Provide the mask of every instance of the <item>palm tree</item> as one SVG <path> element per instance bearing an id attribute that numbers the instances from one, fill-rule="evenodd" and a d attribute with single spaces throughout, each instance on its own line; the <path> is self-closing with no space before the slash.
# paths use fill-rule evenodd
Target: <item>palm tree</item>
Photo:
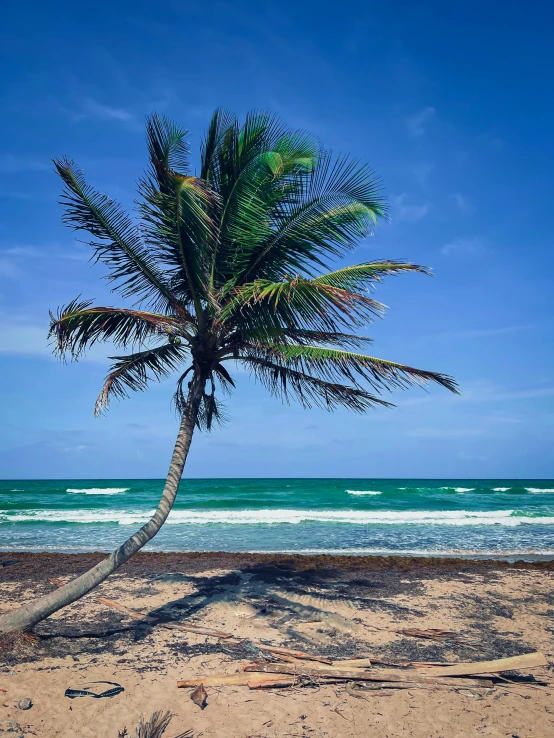
<path id="1" fill-rule="evenodd" d="M 152 518 L 102 562 L 63 587 L 0 617 L 0 630 L 26 630 L 96 587 L 158 533 L 174 503 L 195 427 L 207 430 L 222 417 L 219 395 L 233 390 L 232 367 L 241 362 L 274 396 L 297 399 L 304 407 L 347 408 L 361 413 L 375 406 L 391 406 L 381 395 L 382 390 L 435 382 L 456 393 L 456 382 L 448 376 L 365 355 L 358 352 L 369 340 L 352 332 L 383 313 L 386 307 L 372 298 L 369 289 L 387 275 L 429 271 L 415 264 L 384 260 L 330 269 L 387 215 L 380 183 L 370 169 L 345 156 L 334 156 L 308 134 L 287 129 L 269 113 L 250 112 L 241 126 L 235 116 L 216 110 L 201 147 L 200 176 L 190 174 L 187 132 L 157 114 L 146 121 L 150 168 L 139 184 L 138 223 L 133 222 L 117 203 L 93 189 L 73 162 L 63 157 L 53 162 L 63 182 L 63 222 L 73 229 L 90 233 L 95 259 L 106 264 L 116 292 L 134 300 L 135 308 L 93 307 L 90 301 L 74 300 L 51 316 L 50 333 L 58 356 L 76 359 L 95 342 L 108 340 L 132 353 L 116 357 L 97 401 L 95 413 L 103 412 L 112 397 L 123 397 L 131 390 L 145 390 L 150 380 L 162 380 L 179 369 L 174 399 L 181 421 L 163 495 Z"/>

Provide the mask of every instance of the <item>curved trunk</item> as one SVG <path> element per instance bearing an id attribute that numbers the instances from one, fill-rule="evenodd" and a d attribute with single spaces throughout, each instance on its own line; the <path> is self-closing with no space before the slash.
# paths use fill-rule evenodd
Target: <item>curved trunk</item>
<path id="1" fill-rule="evenodd" d="M 153 516 L 142 528 L 129 538 L 109 556 L 91 569 L 61 588 L 46 595 L 0 617 L 0 632 L 21 631 L 28 630 L 55 612 L 81 598 L 101 583 L 113 572 L 126 562 L 157 534 L 168 516 L 173 506 L 192 439 L 201 396 L 204 390 L 205 380 L 195 374 L 191 383 L 185 411 L 182 418 L 170 465 L 166 482 L 159 504 Z"/>

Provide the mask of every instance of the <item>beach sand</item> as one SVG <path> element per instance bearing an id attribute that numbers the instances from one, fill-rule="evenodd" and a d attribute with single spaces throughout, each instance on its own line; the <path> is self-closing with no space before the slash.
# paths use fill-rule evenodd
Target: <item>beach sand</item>
<path id="1" fill-rule="evenodd" d="M 115 738 L 126 727 L 132 737 L 140 716 L 170 709 L 175 715 L 165 736 L 171 738 L 191 728 L 195 736 L 226 738 L 317 738 L 321 736 L 443 738 L 486 736 L 532 738 L 554 736 L 554 563 L 513 564 L 459 560 L 226 554 L 140 554 L 94 592 L 37 627 L 38 643 L 6 641 L 0 647 L 0 700 L 0 726 L 10 720 L 19 723 L 25 736 Z M 542 651 L 551 664 L 531 671 L 535 678 L 553 687 L 497 686 L 491 694 L 476 694 L 469 689 L 432 691 L 416 689 L 363 693 L 363 699 L 354 698 L 340 685 L 256 691 L 240 686 L 208 688 L 208 704 L 203 711 L 190 700 L 191 689 L 177 689 L 176 680 L 238 671 L 242 660 L 253 655 L 247 644 L 233 646 L 209 637 L 147 625 L 94 601 L 100 595 L 166 620 L 176 620 L 338 659 L 360 656 L 392 661 L 474 661 Z M 0 554 L 0 562 L 16 561 L 0 569 L 0 610 L 51 590 L 50 576 L 67 581 L 99 560 L 101 554 L 10 554 Z M 110 699 L 68 699 L 63 692 L 96 681 L 118 682 L 125 691 Z M 444 628 L 462 634 L 462 643 L 439 643 L 390 632 L 405 627 Z M 18 710 L 16 703 L 27 696 L 35 703 L 29 711 Z"/>

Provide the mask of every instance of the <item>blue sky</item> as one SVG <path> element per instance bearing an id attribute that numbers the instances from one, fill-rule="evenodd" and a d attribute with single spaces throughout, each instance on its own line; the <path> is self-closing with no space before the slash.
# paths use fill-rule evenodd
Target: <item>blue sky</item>
<path id="1" fill-rule="evenodd" d="M 90 252 L 60 223 L 59 184 L 52 171 L 51 157 L 67 153 L 79 163 L 93 184 L 130 208 L 136 181 L 145 166 L 144 116 L 155 110 L 173 117 L 190 130 L 194 152 L 213 109 L 220 104 L 242 115 L 250 108 L 270 108 L 293 126 L 313 131 L 328 146 L 366 160 L 383 177 L 393 218 L 362 244 L 352 259 L 403 258 L 434 267 L 435 278 L 405 274 L 381 285 L 377 296 L 391 307 L 386 319 L 370 328 L 374 355 L 456 375 L 464 392 L 459 398 L 438 389 L 394 393 L 395 408 L 358 416 L 281 406 L 243 373 L 229 407 L 230 423 L 222 430 L 195 438 L 186 473 L 192 476 L 554 477 L 554 392 L 552 295 L 554 211 L 552 207 L 553 113 L 553 11 L 550 2 L 532 2 L 523 14 L 520 3 L 366 2 L 195 2 L 98 2 L 93 4 L 10 2 L 4 7 L 1 36 L 0 239 L 0 476 L 6 478 L 164 477 L 177 427 L 168 383 L 114 405 L 105 417 L 95 420 L 91 411 L 107 367 L 108 347 L 71 366 L 52 359 L 45 338 L 49 311 L 81 294 L 103 304 L 122 304 L 102 280 L 104 269 L 86 263 Z"/>

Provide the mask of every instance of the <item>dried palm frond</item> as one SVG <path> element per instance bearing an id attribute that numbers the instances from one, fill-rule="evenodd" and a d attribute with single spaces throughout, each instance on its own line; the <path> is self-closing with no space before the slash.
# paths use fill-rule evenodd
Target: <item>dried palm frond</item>
<path id="1" fill-rule="evenodd" d="M 170 711 L 164 712 L 160 710 L 153 713 L 147 722 L 144 717 L 141 717 L 136 730 L 136 738 L 161 738 L 164 734 L 172 719 L 173 715 Z M 194 738 L 192 729 L 180 734 L 175 738 Z M 119 732 L 119 738 L 129 735 L 124 727 L 123 732 Z"/>

